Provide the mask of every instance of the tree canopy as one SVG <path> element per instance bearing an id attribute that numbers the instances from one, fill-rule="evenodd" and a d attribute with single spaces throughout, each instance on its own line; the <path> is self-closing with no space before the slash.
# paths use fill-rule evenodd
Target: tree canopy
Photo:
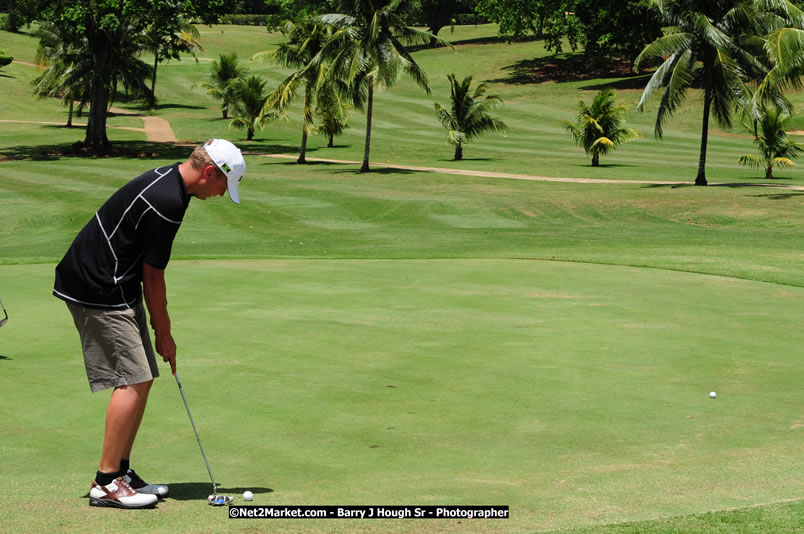
<path id="1" fill-rule="evenodd" d="M 134 84 L 131 69 L 138 66 L 135 61 L 138 51 L 139 38 L 150 26 L 171 24 L 165 21 L 179 21 L 183 15 L 200 17 L 206 22 L 213 22 L 225 4 L 224 0 L 107 0 L 100 2 L 89 0 L 52 0 L 41 5 L 35 15 L 43 21 L 52 24 L 65 41 L 65 45 L 74 49 L 88 58 L 91 65 L 90 113 L 84 144 L 96 151 L 106 151 L 111 147 L 106 133 L 106 120 L 108 104 L 116 86 L 121 81 L 142 96 L 151 92 L 144 84 Z M 152 71 L 146 66 L 137 74 L 143 82 Z"/>

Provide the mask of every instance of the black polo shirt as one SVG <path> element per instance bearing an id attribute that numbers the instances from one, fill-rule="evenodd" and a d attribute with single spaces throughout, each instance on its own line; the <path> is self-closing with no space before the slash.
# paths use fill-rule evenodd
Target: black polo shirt
<path id="1" fill-rule="evenodd" d="M 136 305 L 142 297 L 143 262 L 156 269 L 164 269 L 168 264 L 174 238 L 181 224 L 190 200 L 177 163 L 171 166 L 154 169 L 132 180 L 111 196 L 80 232 L 57 267 L 53 295 L 66 301 L 93 308 L 110 309 L 123 309 Z"/>

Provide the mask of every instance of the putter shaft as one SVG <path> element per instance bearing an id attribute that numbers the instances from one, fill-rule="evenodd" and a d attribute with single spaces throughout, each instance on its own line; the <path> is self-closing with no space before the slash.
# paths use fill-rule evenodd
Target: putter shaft
<path id="1" fill-rule="evenodd" d="M 202 444 L 195 424 L 188 404 L 187 399 L 182 387 L 178 374 L 174 374 L 176 380 L 186 408 L 192 426 L 207 469 L 213 485 L 213 495 L 217 495 L 216 484 L 212 473 Z"/>

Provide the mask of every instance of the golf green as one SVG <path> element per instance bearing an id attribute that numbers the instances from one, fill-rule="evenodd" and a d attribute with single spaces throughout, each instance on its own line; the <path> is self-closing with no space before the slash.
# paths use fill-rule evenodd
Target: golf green
<path id="1" fill-rule="evenodd" d="M 65 306 L 51 295 L 52 265 L 0 265 L 4 301 L 11 317 L 0 333 L 0 383 L 7 408 L 0 427 L 4 490 L 0 497 L 4 528 L 16 532 L 108 532 L 126 528 L 165 532 L 273 531 L 524 532 L 672 516 L 800 498 L 804 421 L 799 405 L 802 334 L 795 326 L 804 312 L 804 288 L 665 270 L 544 261 L 460 259 L 454 260 L 264 260 L 173 262 L 166 270 L 174 333 L 179 349 L 178 370 L 217 482 L 241 504 L 244 489 L 255 492 L 255 504 L 510 504 L 511 519 L 494 521 L 330 521 L 232 522 L 224 509 L 206 506 L 211 486 L 176 384 L 163 364 L 131 462 L 146 479 L 171 484 L 173 494 L 154 512 L 123 514 L 89 509 L 85 497 L 98 459 L 107 393 L 89 394 L 78 339 Z"/>

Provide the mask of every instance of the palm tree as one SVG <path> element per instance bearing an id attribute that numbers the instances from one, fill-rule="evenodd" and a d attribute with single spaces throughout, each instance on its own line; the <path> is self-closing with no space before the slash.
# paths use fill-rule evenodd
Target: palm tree
<path id="1" fill-rule="evenodd" d="M 624 120 L 622 116 L 627 109 L 623 106 L 615 106 L 615 92 L 611 88 L 601 89 L 588 107 L 583 101 L 579 101 L 579 112 L 575 123 L 564 122 L 567 131 L 574 137 L 577 144 L 583 147 L 587 155 L 592 154 L 592 166 L 599 166 L 600 155 L 605 155 L 624 143 L 641 136 L 640 132 L 636 130 L 622 127 Z"/>
<path id="2" fill-rule="evenodd" d="M 760 155 L 750 154 L 745 154 L 739 157 L 738 162 L 741 165 L 765 169 L 765 179 L 773 179 L 773 167 L 786 168 L 795 166 L 794 160 L 804 149 L 804 144 L 795 142 L 787 138 L 786 126 L 790 116 L 787 112 L 777 107 L 769 108 L 765 107 L 763 111 L 762 118 L 757 121 L 758 130 L 754 142 Z M 750 132 L 754 128 L 748 127 Z"/>
<path id="3" fill-rule="evenodd" d="M 369 172 L 370 145 L 374 94 L 375 90 L 392 86 L 403 70 L 430 95 L 430 90 L 426 75 L 407 50 L 405 44 L 425 44 L 434 39 L 438 43 L 448 44 L 430 33 L 407 27 L 400 10 L 408 0 L 342 0 L 341 13 L 323 15 L 320 20 L 335 27 L 335 32 L 318 58 L 330 58 L 334 67 L 331 71 L 331 75 L 341 76 L 350 81 L 351 98 L 356 108 L 366 111 L 366 130 L 364 156 L 360 172 Z"/>
<path id="4" fill-rule="evenodd" d="M 285 67 L 297 69 L 284 80 L 266 102 L 266 114 L 273 110 L 284 111 L 295 97 L 300 86 L 304 87 L 303 122 L 301 148 L 297 162 L 301 164 L 306 163 L 305 157 L 308 135 L 313 123 L 314 106 L 316 89 L 325 68 L 323 64 L 310 65 L 320 52 L 331 34 L 330 28 L 321 22 L 309 19 L 298 24 L 288 20 L 282 28 L 282 32 L 288 39 L 269 55 Z M 261 52 L 255 58 L 266 57 L 269 53 Z"/>
<path id="5" fill-rule="evenodd" d="M 79 112 L 90 99 L 91 72 L 92 68 L 91 59 L 88 55 L 67 45 L 58 32 L 58 28 L 51 23 L 45 21 L 40 24 L 37 34 L 40 40 L 34 60 L 43 71 L 32 82 L 35 96 L 40 99 L 51 97 L 58 97 L 69 107 L 68 118 L 66 126 L 71 128 L 75 100 L 79 102 Z"/>
<path id="6" fill-rule="evenodd" d="M 648 58 L 662 58 L 663 62 L 652 76 L 644 91 L 638 107 L 642 111 L 648 99 L 657 89 L 664 89 L 657 115 L 655 134 L 661 139 L 663 124 L 678 108 L 691 87 L 703 88 L 703 115 L 700 154 L 695 185 L 706 185 L 705 166 L 710 114 L 724 128 L 731 128 L 731 112 L 736 107 L 757 107 L 745 85 L 746 80 L 768 80 L 768 58 L 773 66 L 796 62 L 783 52 L 774 57 L 766 51 L 772 46 L 768 40 L 764 51 L 761 45 L 769 33 L 790 24 L 801 28 L 804 21 L 800 10 L 787 0 L 650 0 L 657 7 L 664 22 L 672 30 L 645 48 L 635 60 L 635 70 Z M 762 90 L 754 93 L 762 99 L 778 97 L 778 90 Z M 784 73 L 790 74 L 785 66 Z"/>
<path id="7" fill-rule="evenodd" d="M 233 95 L 233 86 L 236 81 L 243 78 L 247 73 L 249 69 L 239 66 L 236 52 L 232 52 L 228 54 L 220 54 L 220 59 L 213 62 L 210 71 L 210 81 L 203 81 L 196 84 L 208 90 L 206 94 L 222 101 L 222 118 L 227 119 L 230 105 Z"/>
<path id="8" fill-rule="evenodd" d="M 453 73 L 447 75 L 451 88 L 451 108 L 448 112 L 439 102 L 434 104 L 436 115 L 448 132 L 447 141 L 455 146 L 454 160 L 461 160 L 463 155 L 462 144 L 468 142 L 487 131 L 507 132 L 507 126 L 503 121 L 489 115 L 489 111 L 503 102 L 498 96 L 486 94 L 487 87 L 486 83 L 481 83 L 470 93 L 472 76 L 465 77 L 462 82 L 458 82 Z"/>
<path id="9" fill-rule="evenodd" d="M 731 128 L 731 111 L 738 100 L 746 94 L 741 78 L 740 64 L 755 64 L 752 55 L 740 45 L 735 37 L 746 30 L 745 18 L 756 15 L 751 2 L 736 0 L 652 0 L 659 10 L 664 22 L 674 31 L 659 38 L 643 50 L 635 61 L 635 71 L 648 58 L 661 57 L 664 61 L 651 78 L 637 107 L 642 111 L 648 98 L 659 88 L 665 89 L 657 113 L 655 135 L 660 139 L 663 134 L 663 124 L 678 108 L 690 87 L 698 85 L 704 89 L 704 104 L 699 162 L 695 185 L 706 185 L 705 168 L 710 113 L 713 113 L 718 123 L 725 128 Z"/>
<path id="10" fill-rule="evenodd" d="M 331 149 L 334 145 L 334 136 L 342 134 L 348 126 L 348 105 L 343 96 L 347 88 L 338 87 L 343 81 L 328 78 L 325 74 L 316 90 L 316 105 L 315 112 L 320 122 L 315 131 L 328 139 L 327 147 Z"/>
<path id="11" fill-rule="evenodd" d="M 247 129 L 247 141 L 253 140 L 255 129 L 265 127 L 263 126 L 277 115 L 262 113 L 269 94 L 265 91 L 266 81 L 256 76 L 252 76 L 247 79 L 241 79 L 232 84 L 232 97 L 229 105 L 232 112 L 230 127 Z"/>

